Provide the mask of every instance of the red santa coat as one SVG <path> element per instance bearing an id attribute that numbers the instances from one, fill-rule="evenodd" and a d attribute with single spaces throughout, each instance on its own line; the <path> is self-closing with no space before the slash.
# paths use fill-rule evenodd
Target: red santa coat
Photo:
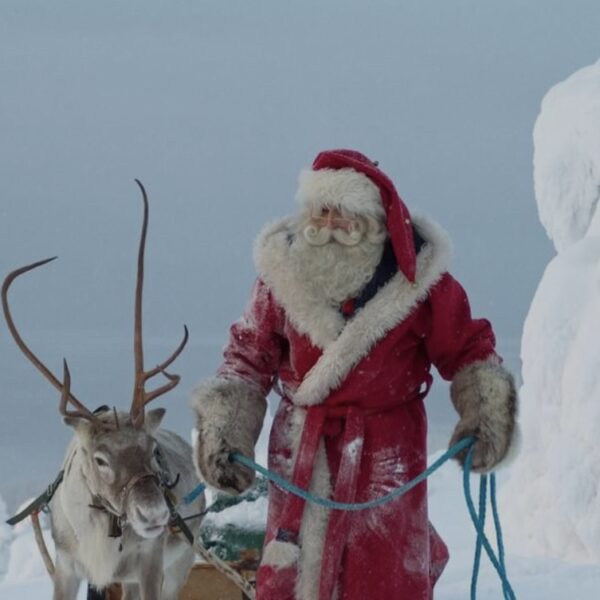
<path id="1" fill-rule="evenodd" d="M 283 396 L 272 426 L 269 445 L 269 468 L 320 495 L 344 502 L 364 502 L 376 499 L 407 482 L 426 469 L 426 417 L 423 400 L 430 386 L 432 363 L 448 381 L 465 366 L 494 356 L 494 335 L 487 320 L 473 320 L 464 289 L 446 270 L 451 248 L 444 232 L 429 220 L 413 219 L 425 245 L 418 254 L 416 283 L 411 283 L 399 272 L 360 310 L 347 322 L 339 311 L 309 298 L 288 257 L 291 235 L 289 219 L 266 228 L 257 243 L 256 256 L 259 277 L 244 317 L 233 325 L 219 376 L 240 378 L 268 393 L 277 377 Z M 270 487 L 266 541 L 257 587 L 257 600 L 331 600 L 387 599 L 430 600 L 433 596 L 433 586 L 447 562 L 447 548 L 428 521 L 426 483 L 422 483 L 405 495 L 381 507 L 359 512 L 330 511 Z"/>

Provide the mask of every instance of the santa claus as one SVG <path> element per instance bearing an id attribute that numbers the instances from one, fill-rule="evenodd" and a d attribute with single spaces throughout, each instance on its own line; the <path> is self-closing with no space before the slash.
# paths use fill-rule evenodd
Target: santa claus
<path id="1" fill-rule="evenodd" d="M 468 435 L 477 437 L 472 464 L 478 472 L 490 471 L 508 454 L 515 426 L 516 396 L 513 380 L 495 352 L 494 334 L 488 321 L 471 317 L 468 300 L 462 286 L 447 272 L 451 246 L 445 232 L 429 219 L 412 217 L 387 176 L 367 157 L 350 149 L 320 152 L 310 169 L 301 173 L 297 195 L 301 208 L 298 214 L 268 226 L 257 239 L 255 254 L 258 276 L 247 311 L 233 326 L 218 375 L 196 389 L 193 404 L 199 421 L 195 462 L 205 481 L 220 489 L 238 494 L 251 484 L 254 473 L 228 460 L 234 450 L 252 458 L 264 415 L 267 395 L 273 387 L 282 397 L 270 431 L 269 468 L 310 492 L 342 502 L 368 502 L 389 493 L 426 469 L 426 416 L 423 401 L 432 382 L 432 364 L 451 385 L 451 398 L 460 416 L 450 444 Z M 381 507 L 358 512 L 331 511 L 270 486 L 266 540 L 257 579 L 257 600 L 350 600 L 379 599 L 428 600 L 448 558 L 447 548 L 428 520 L 426 482 Z"/>

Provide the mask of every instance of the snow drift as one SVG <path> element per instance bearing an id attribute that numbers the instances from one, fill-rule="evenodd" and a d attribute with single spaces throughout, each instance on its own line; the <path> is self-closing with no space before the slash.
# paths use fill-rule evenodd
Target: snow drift
<path id="1" fill-rule="evenodd" d="M 520 421 L 523 440 L 521 452 L 502 491 L 508 545 L 513 551 L 560 558 L 578 562 L 600 562 L 600 520 L 598 516 L 600 485 L 600 447 L 597 430 L 600 423 L 600 243 L 600 217 L 597 210 L 600 193 L 600 62 L 580 70 L 551 89 L 544 99 L 534 130 L 534 170 L 535 190 L 540 218 L 558 253 L 547 267 L 537 290 L 525 323 L 522 341 L 523 380 Z"/>

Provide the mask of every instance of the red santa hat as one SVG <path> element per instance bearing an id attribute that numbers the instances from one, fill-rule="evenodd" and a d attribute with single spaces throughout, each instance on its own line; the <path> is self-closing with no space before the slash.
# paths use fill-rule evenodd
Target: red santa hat
<path id="1" fill-rule="evenodd" d="M 357 151 L 342 149 L 320 152 L 313 162 L 312 169 L 303 171 L 300 176 L 297 197 L 300 203 L 309 207 L 338 206 L 358 214 L 365 214 L 380 218 L 384 217 L 399 268 L 409 281 L 414 282 L 416 274 L 416 258 L 410 213 L 398 194 L 391 180 L 378 168 L 378 164 Z"/>

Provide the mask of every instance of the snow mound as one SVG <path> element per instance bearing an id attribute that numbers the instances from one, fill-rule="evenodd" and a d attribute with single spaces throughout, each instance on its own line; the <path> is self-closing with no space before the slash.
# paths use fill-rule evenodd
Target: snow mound
<path id="1" fill-rule="evenodd" d="M 218 513 L 210 513 L 204 518 L 203 525 L 211 525 L 219 528 L 223 528 L 229 525 L 234 526 L 251 531 L 258 531 L 265 530 L 266 526 L 267 502 L 267 496 L 259 498 L 253 502 L 242 502 Z"/>
<path id="2" fill-rule="evenodd" d="M 600 563 L 600 521 L 597 517 L 600 492 L 600 448 L 597 430 L 600 419 L 600 376 L 598 349 L 600 334 L 600 221 L 596 210 L 600 189 L 600 67 L 600 63 L 583 69 L 552 89 L 545 98 L 535 131 L 535 184 L 540 216 L 559 253 L 549 264 L 537 290 L 525 323 L 522 342 L 523 380 L 520 421 L 523 439 L 522 448 L 503 493 L 507 506 L 506 531 L 509 543 L 517 551 L 531 555 L 556 557 L 580 563 Z"/>
<path id="3" fill-rule="evenodd" d="M 12 532 L 12 542 L 10 546 L 7 566 L 4 583 L 11 584 L 24 583 L 35 579 L 42 580 L 49 577 L 35 541 L 31 520 L 27 518 L 13 527 Z M 49 528 L 49 520 L 43 512 L 40 516 L 40 522 L 47 547 L 50 555 L 54 557 L 54 547 Z M 23 510 L 33 499 L 30 499 L 19 507 L 16 512 Z"/>
<path id="4" fill-rule="evenodd" d="M 534 128 L 534 178 L 536 197 L 541 221 L 559 253 L 584 237 L 594 217 L 600 193 L 600 92 L 600 62 L 580 70 L 551 89 L 543 99 L 541 111 Z"/>

